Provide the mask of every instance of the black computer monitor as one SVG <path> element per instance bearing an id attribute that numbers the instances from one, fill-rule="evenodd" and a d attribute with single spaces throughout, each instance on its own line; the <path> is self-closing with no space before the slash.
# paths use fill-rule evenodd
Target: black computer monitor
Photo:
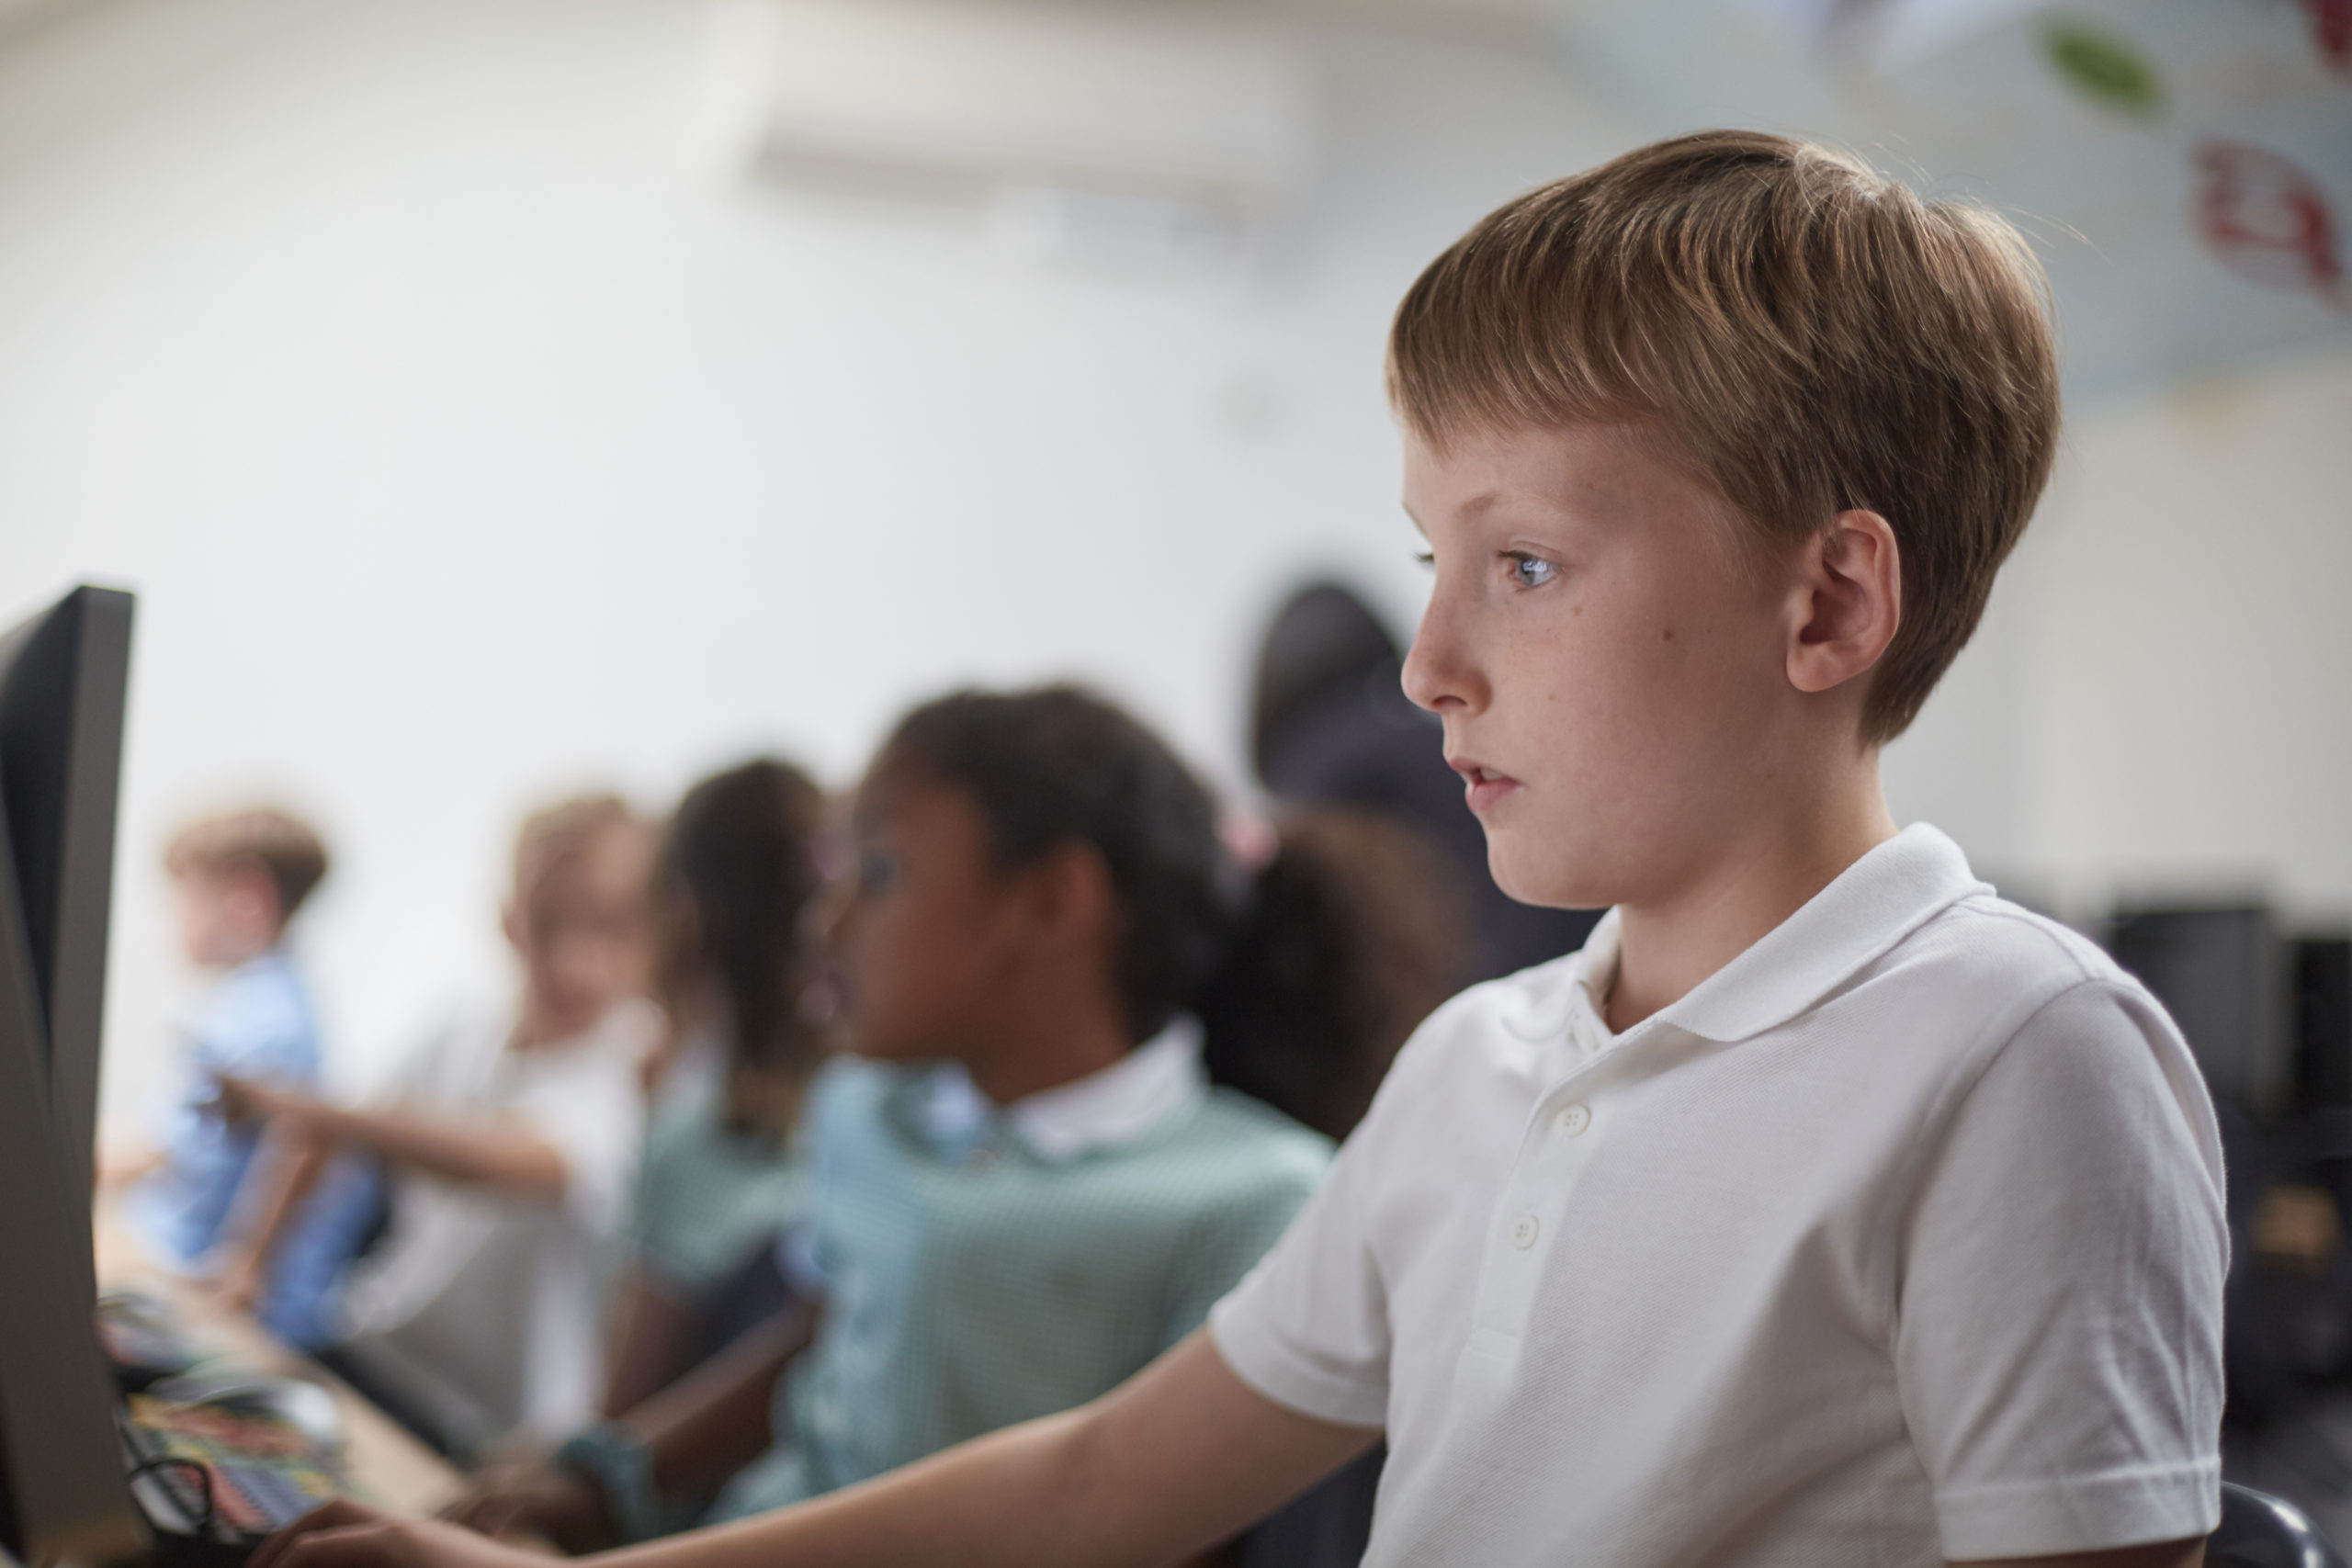
<path id="1" fill-rule="evenodd" d="M 2143 981 L 2169 1011 L 2191 1048 L 2213 1095 L 2261 1118 L 2285 1109 L 2293 1089 L 2288 954 L 2270 909 L 2257 902 L 2239 904 L 2131 908 L 2119 912 L 2111 923 L 2109 947 L 2119 963 Z"/>
<path id="2" fill-rule="evenodd" d="M 15 862 L 17 889 L 47 1032 L 46 1056 L 52 1111 L 67 1147 L 68 1179 L 87 1193 L 95 1146 L 99 1055 L 116 818 L 133 602 L 129 592 L 84 586 L 0 637 L 0 805 Z"/>
<path id="3" fill-rule="evenodd" d="M 113 840 L 131 612 L 130 594 L 85 586 L 0 637 L 0 1546 L 36 1566 L 62 1558 L 101 1563 L 141 1551 L 147 1536 L 130 1500 L 114 1422 L 114 1400 L 95 1333 L 90 1219 L 91 1177 Z"/>

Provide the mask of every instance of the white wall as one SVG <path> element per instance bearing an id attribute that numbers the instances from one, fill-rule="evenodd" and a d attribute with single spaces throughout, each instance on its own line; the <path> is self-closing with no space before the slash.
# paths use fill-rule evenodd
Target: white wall
<path id="1" fill-rule="evenodd" d="M 267 790 L 315 811 L 341 857 L 306 934 L 346 1050 L 379 1053 L 459 981 L 499 975 L 492 917 L 504 839 L 518 810 L 549 790 L 615 781 L 651 802 L 752 747 L 780 746 L 842 782 L 897 708 L 950 682 L 1082 673 L 1129 697 L 1224 779 L 1238 782 L 1242 674 L 1258 616 L 1296 571 L 1340 569 L 1409 615 L 1416 593 L 1376 371 L 1387 310 L 1419 265 L 1502 196 L 1641 138 L 1537 48 L 1332 24 L 1315 44 L 1330 123 L 1329 166 L 1258 266 L 1243 275 L 1095 273 L 1024 261 L 954 220 L 797 203 L 719 182 L 690 152 L 702 10 L 671 0 L 104 0 L 0 40 L 0 618 L 88 575 L 141 591 L 108 1050 L 117 1091 L 154 1056 L 175 987 L 154 857 L 171 823 L 208 801 Z M 1973 648 L 1887 766 L 1897 811 L 1941 821 L 2002 875 L 2077 902 L 2148 876 L 2267 876 L 2309 905 L 2352 902 L 2352 836 L 2337 801 L 2349 751 L 2346 415 L 2352 362 L 2342 355 L 2077 414 L 2059 485 Z"/>
<path id="2" fill-rule="evenodd" d="M 2324 352 L 2153 392 L 2076 421 L 2057 487 L 2035 525 L 2018 584 L 2029 605 L 2016 654 L 2028 671 L 2018 727 L 2026 775 L 2028 854 L 2069 905 L 2086 908 L 2113 897 L 2230 890 L 2268 892 L 2297 919 L 2352 923 L 2352 351 L 2338 344 Z"/>
<path id="3" fill-rule="evenodd" d="M 131 581 L 141 592 L 109 1051 L 116 1077 L 152 1056 L 172 987 L 154 857 L 172 821 L 211 798 L 268 789 L 317 812 L 341 859 L 307 932 L 344 1042 L 365 1054 L 401 1033 L 460 975 L 497 975 L 491 929 L 503 841 L 520 808 L 547 791 L 610 779 L 658 802 L 699 769 L 775 744 L 843 781 L 898 708 L 951 682 L 1081 673 L 1127 695 L 1216 771 L 1236 778 L 1243 660 L 1267 602 L 1304 567 L 1342 568 L 1409 615 L 1416 592 L 1377 373 L 1386 312 L 1426 257 L 1505 194 L 1623 143 L 1627 132 L 1568 87 L 1539 52 L 1344 28 L 1320 45 L 1333 157 L 1303 209 L 1248 276 L 1121 276 L 1026 263 L 949 220 L 809 207 L 719 183 L 690 153 L 703 11 L 674 0 L 114 0 L 56 17 L 0 54 L 0 614 L 86 574 Z"/>

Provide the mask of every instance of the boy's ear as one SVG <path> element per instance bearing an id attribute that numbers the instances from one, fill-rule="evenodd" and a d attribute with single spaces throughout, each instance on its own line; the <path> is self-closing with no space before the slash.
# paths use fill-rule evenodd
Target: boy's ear
<path id="1" fill-rule="evenodd" d="M 505 940 L 516 953 L 521 954 L 526 952 L 526 931 L 522 911 L 514 900 L 509 899 L 502 906 L 501 929 Z"/>
<path id="2" fill-rule="evenodd" d="M 1842 513 L 1801 549 L 1791 598 L 1791 633 L 1786 660 L 1787 677 L 1800 692 L 1823 694 L 1867 673 L 1885 653 L 1900 626 L 1902 590 L 1900 550 L 1890 524 L 1876 512 L 1856 510 Z"/>
<path id="3" fill-rule="evenodd" d="M 1054 848 L 1024 870 L 1025 894 L 1034 928 L 1052 945 L 1075 945 L 1093 942 L 1111 928 L 1115 912 L 1115 894 L 1107 862 L 1092 844 L 1070 840 Z"/>

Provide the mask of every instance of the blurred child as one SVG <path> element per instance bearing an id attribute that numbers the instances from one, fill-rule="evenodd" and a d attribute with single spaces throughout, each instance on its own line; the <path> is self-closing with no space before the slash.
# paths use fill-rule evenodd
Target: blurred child
<path id="1" fill-rule="evenodd" d="M 1184 1336 L 1266 1247 L 1322 1177 L 1329 1143 L 1261 1104 L 1208 1083 L 1192 1010 L 1216 990 L 1237 1025 L 1245 995 L 1271 1007 L 1288 994 L 1329 1001 L 1361 969 L 1342 942 L 1295 964 L 1225 984 L 1248 882 L 1225 857 L 1210 797 L 1160 742 L 1116 708 L 1060 687 L 1013 695 L 960 694 L 917 709 L 884 746 L 856 798 L 856 880 L 831 931 L 855 1060 L 835 1064 L 817 1082 L 808 1122 L 816 1179 L 806 1258 L 825 1303 L 814 1335 L 786 1325 L 634 1414 L 566 1445 L 558 1468 L 492 1478 L 459 1511 L 483 1525 L 530 1524 L 573 1550 L 692 1522 L 678 1506 L 739 1471 L 711 1517 L 738 1517 L 847 1485 L 972 1435 L 1089 1399 Z M 1347 1043 L 1377 1058 L 1414 1021 L 1389 1018 L 1387 1038 Z M 1281 875 L 1301 884 L 1329 861 L 1276 857 Z"/>
<path id="2" fill-rule="evenodd" d="M 617 797 L 590 795 L 552 806 L 529 817 L 519 833 L 503 931 L 524 970 L 520 995 L 507 1005 L 460 1013 L 404 1062 L 383 1094 L 366 1109 L 349 1109 L 254 1077 L 222 1077 L 223 1102 L 300 1140 L 302 1149 L 245 1242 L 248 1269 L 269 1257 L 296 1205 L 336 1150 L 371 1155 L 390 1174 L 391 1215 L 383 1241 L 353 1269 L 341 1307 L 342 1343 L 325 1359 L 444 1451 L 465 1456 L 516 1428 L 560 1434 L 594 1413 L 601 1375 L 602 1249 L 618 1221 L 634 1172 L 642 1118 L 638 1069 L 657 1032 L 654 1012 L 640 998 L 646 972 L 643 896 L 651 848 L 648 829 Z"/>
<path id="3" fill-rule="evenodd" d="M 1424 837 L 1462 886 L 1469 935 L 1462 984 L 1506 975 L 1577 949 L 1597 920 L 1600 911 L 1565 911 L 1528 904 L 1510 897 L 1494 880 L 1480 824 L 1464 803 L 1459 776 L 1446 764 L 1439 724 L 1414 705 L 1401 687 L 1403 653 L 1381 618 L 1353 591 L 1328 581 L 1303 587 L 1283 603 L 1261 639 L 1255 675 L 1250 729 L 1251 760 L 1260 781 L 1282 803 L 1363 810 L 1403 825 Z"/>
<path id="4" fill-rule="evenodd" d="M 1471 952 L 1468 904 L 1456 869 L 1416 830 L 1366 811 L 1303 807 L 1280 818 L 1272 857 L 1256 873 L 1253 891 L 1231 940 L 1231 957 L 1196 1007 L 1205 1032 L 1204 1066 L 1211 1080 L 1268 1103 L 1335 1141 L 1343 1140 L 1363 1116 L 1405 1038 L 1452 992 Z"/>
<path id="5" fill-rule="evenodd" d="M 668 1383 L 777 1303 L 756 1286 L 781 1282 L 758 1266 L 805 1200 L 805 1168 L 788 1139 L 823 1043 L 802 997 L 815 967 L 801 953 L 811 901 L 821 883 L 817 849 L 825 802 L 818 787 L 792 765 L 763 758 L 697 783 L 679 804 L 656 858 L 651 892 L 656 991 L 669 1021 L 610 1332 L 605 1412 L 625 1411 Z"/>
<path id="6" fill-rule="evenodd" d="M 176 833 L 166 850 L 183 952 L 191 964 L 218 976 L 188 1021 L 171 1079 L 156 1155 L 131 1199 L 131 1216 L 147 1240 L 171 1262 L 196 1267 L 215 1250 L 254 1166 L 259 1129 L 230 1120 L 217 1102 L 216 1078 L 228 1074 L 292 1090 L 314 1089 L 321 1072 L 321 1042 L 309 988 L 285 941 L 288 925 L 326 874 L 328 857 L 317 832 L 288 811 L 262 807 L 197 821 Z M 307 1319 L 332 1281 L 335 1263 L 292 1237 L 272 1280 L 254 1292 L 266 1316 L 281 1323 Z"/>

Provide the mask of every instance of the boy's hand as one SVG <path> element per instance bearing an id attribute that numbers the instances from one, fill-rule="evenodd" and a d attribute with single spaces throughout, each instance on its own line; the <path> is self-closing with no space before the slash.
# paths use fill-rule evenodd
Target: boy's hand
<path id="1" fill-rule="evenodd" d="M 466 1493 L 443 1509 L 439 1517 L 487 1536 L 503 1538 L 519 1534 L 538 1534 L 568 1555 L 581 1555 L 612 1544 L 612 1522 L 603 1493 L 589 1479 L 548 1462 L 500 1464 L 477 1476 Z"/>
<path id="2" fill-rule="evenodd" d="M 232 1123 L 257 1122 L 289 1113 L 305 1101 L 301 1098 L 258 1080 L 227 1073 L 214 1072 L 210 1107 L 225 1120 Z"/>
<path id="3" fill-rule="evenodd" d="M 220 1258 L 205 1282 L 205 1288 L 215 1301 L 242 1314 L 250 1315 L 266 1292 L 266 1259 L 247 1248 L 238 1247 Z"/>
<path id="4" fill-rule="evenodd" d="M 505 1545 L 446 1522 L 389 1516 L 346 1498 L 325 1504 L 271 1538 L 251 1560 L 250 1568 L 544 1568 L 546 1557 Z"/>

